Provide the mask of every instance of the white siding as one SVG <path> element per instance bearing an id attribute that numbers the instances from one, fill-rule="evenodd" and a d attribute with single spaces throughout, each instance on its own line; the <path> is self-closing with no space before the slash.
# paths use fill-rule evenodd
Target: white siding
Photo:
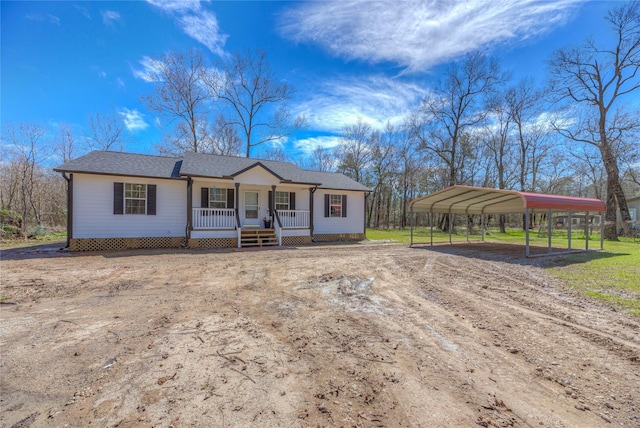
<path id="1" fill-rule="evenodd" d="M 185 235 L 187 210 L 186 199 L 186 181 L 146 178 L 94 175 L 73 173 L 73 238 L 125 238 L 148 237 L 176 237 Z M 156 215 L 113 215 L 114 182 L 150 184 L 156 184 Z"/>
<path id="2" fill-rule="evenodd" d="M 365 200 L 363 192 L 318 189 L 314 195 L 314 234 L 331 234 L 354 233 L 364 233 Z M 347 195 L 347 217 L 324 217 L 325 208 L 324 194 Z"/>

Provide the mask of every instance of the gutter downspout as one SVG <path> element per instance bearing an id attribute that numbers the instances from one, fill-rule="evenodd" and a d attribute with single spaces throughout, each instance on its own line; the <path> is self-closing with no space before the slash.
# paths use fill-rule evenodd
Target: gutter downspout
<path id="1" fill-rule="evenodd" d="M 364 203 L 364 209 L 365 214 L 363 217 L 364 220 L 363 225 L 363 233 L 366 239 L 367 218 L 367 211 L 368 213 L 367 206 L 367 202 L 369 195 L 370 197 L 371 192 L 367 192 L 366 194 L 365 192 Z"/>
<path id="2" fill-rule="evenodd" d="M 309 200 L 310 215 L 309 222 L 309 231 L 311 239 L 311 242 L 315 242 L 314 235 L 314 194 L 318 187 L 316 184 L 314 187 L 308 189 L 310 193 Z"/>
<path id="3" fill-rule="evenodd" d="M 70 242 L 73 236 L 73 174 L 71 173 L 68 178 L 63 171 L 61 174 L 67 183 L 67 226 L 66 224 L 67 232 L 67 237 L 66 248 L 70 248 Z"/>
<path id="4" fill-rule="evenodd" d="M 184 247 L 188 247 L 191 237 L 191 232 L 193 229 L 192 219 L 193 207 L 192 189 L 193 183 L 192 179 L 189 175 L 187 178 L 187 218 L 185 236 L 185 242 Z"/>

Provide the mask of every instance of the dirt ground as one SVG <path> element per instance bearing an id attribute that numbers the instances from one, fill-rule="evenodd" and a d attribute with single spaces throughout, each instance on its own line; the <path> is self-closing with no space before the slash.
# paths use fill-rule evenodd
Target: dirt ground
<path id="1" fill-rule="evenodd" d="M 585 300 L 536 265 L 549 259 L 523 259 L 521 247 L 459 244 L 420 248 L 392 245 L 325 246 L 256 251 L 187 251 L 163 250 L 73 254 L 50 251 L 8 250 L 1 255 L 0 425 L 4 427 L 53 426 L 152 427 L 278 427 L 352 426 L 357 427 L 470 427 L 474 426 L 557 427 L 640 426 L 640 321 L 597 301 Z"/>

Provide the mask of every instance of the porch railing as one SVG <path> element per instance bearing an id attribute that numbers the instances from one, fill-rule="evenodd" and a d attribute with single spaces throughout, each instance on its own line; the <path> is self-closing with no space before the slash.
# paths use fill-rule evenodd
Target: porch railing
<path id="1" fill-rule="evenodd" d="M 310 222 L 309 223 L 310 214 L 310 210 L 277 210 L 277 213 L 280 219 L 283 229 L 302 228 L 309 228 Z"/>
<path id="2" fill-rule="evenodd" d="M 236 229 L 236 215 L 234 209 L 202 208 L 193 208 L 192 215 L 192 224 L 194 229 Z"/>

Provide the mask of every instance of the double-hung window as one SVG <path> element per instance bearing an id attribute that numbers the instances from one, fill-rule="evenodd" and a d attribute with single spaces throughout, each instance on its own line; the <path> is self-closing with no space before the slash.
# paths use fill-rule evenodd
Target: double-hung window
<path id="1" fill-rule="evenodd" d="M 226 209 L 227 207 L 227 189 L 215 188 L 210 188 L 209 208 L 213 208 Z"/>
<path id="2" fill-rule="evenodd" d="M 329 217 L 342 217 L 342 195 L 335 195 L 331 194 L 329 200 Z"/>
<path id="3" fill-rule="evenodd" d="M 347 195 L 333 194 L 324 194 L 324 217 L 347 217 Z"/>
<path id="4" fill-rule="evenodd" d="M 290 206 L 290 193 L 288 192 L 276 191 L 275 196 L 275 204 L 276 210 L 287 210 L 291 209 Z"/>
<path id="5" fill-rule="evenodd" d="M 146 214 L 147 200 L 147 184 L 125 183 L 125 214 Z"/>
<path id="6" fill-rule="evenodd" d="M 157 191 L 157 186 L 153 184 L 130 183 L 114 182 L 113 203 L 113 214 L 120 215 L 125 214 L 152 215 L 156 215 Z"/>

